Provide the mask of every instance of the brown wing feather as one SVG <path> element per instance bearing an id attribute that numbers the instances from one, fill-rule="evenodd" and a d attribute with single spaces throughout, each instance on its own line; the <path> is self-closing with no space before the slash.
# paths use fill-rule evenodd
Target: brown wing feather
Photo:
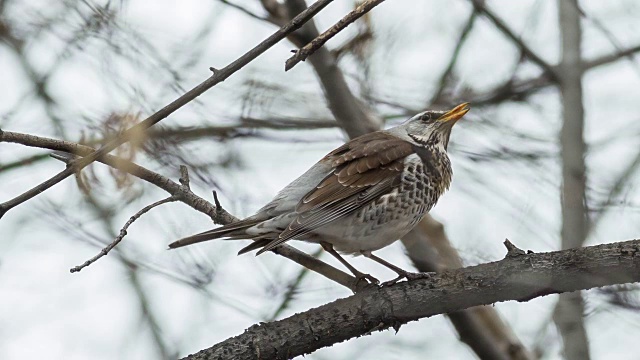
<path id="1" fill-rule="evenodd" d="M 329 175 L 313 190 L 304 196 L 296 208 L 296 212 L 302 213 L 315 209 L 339 199 L 343 199 L 359 191 L 364 187 L 373 186 L 388 177 L 392 177 L 402 170 L 402 160 L 413 152 L 411 144 L 406 141 L 384 132 L 374 132 L 354 139 L 333 151 L 320 161 L 330 162 L 335 170 Z M 399 166 L 384 166 L 401 159 Z"/>
<path id="2" fill-rule="evenodd" d="M 399 185 L 400 176 L 403 169 L 404 158 L 414 152 L 410 143 L 384 132 L 374 132 L 352 140 L 328 154 L 321 161 L 329 162 L 335 170 L 322 180 L 317 187 L 305 195 L 297 205 L 296 211 L 299 215 L 292 221 L 287 229 L 280 234 L 279 238 L 274 240 L 262 249 L 259 253 L 272 249 L 276 246 L 292 238 L 309 232 L 334 220 L 339 217 L 355 211 L 374 199 L 391 191 Z"/>

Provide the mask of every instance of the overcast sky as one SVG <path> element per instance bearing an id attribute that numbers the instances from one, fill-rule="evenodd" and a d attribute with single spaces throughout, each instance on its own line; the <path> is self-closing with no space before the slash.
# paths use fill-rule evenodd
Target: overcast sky
<path id="1" fill-rule="evenodd" d="M 92 182 L 95 198 L 117 210 L 110 227 L 84 198 L 71 178 L 8 213 L 0 222 L 0 359 L 128 359 L 160 357 L 152 335 L 142 316 L 138 292 L 143 290 L 169 350 L 185 356 L 238 334 L 251 325 L 269 318 L 281 303 L 286 287 L 300 273 L 300 266 L 272 254 L 234 256 L 247 242 L 213 242 L 166 252 L 168 242 L 212 227 L 209 218 L 177 202 L 151 211 L 134 224 L 119 249 L 76 275 L 68 270 L 95 255 L 137 210 L 167 195 L 160 190 L 135 179 L 129 188 L 119 188 L 103 164 L 84 172 L 100 180 Z M 149 115 L 210 75 L 208 67 L 223 67 L 275 31 L 275 27 L 212 0 L 166 1 L 127 1 L 112 5 L 117 14 L 112 33 L 87 31 L 81 47 L 67 45 L 67 40 L 77 35 L 92 9 L 85 2 L 56 3 L 32 0 L 8 2 L 0 20 L 10 24 L 19 35 L 28 34 L 24 57 L 37 74 L 51 73 L 46 89 L 55 102 L 48 108 L 36 97 L 20 57 L 0 42 L 0 129 L 72 140 L 99 137 L 104 119 L 113 113 Z M 454 128 L 450 143 L 454 175 L 452 186 L 433 211 L 468 265 L 497 260 L 506 254 L 501 241 L 508 238 L 521 248 L 542 252 L 560 249 L 558 132 L 561 124 L 558 91 L 550 87 L 520 102 L 474 109 Z M 411 109 L 423 109 L 436 88 L 471 10 L 469 1 L 424 1 L 388 0 L 370 13 L 375 36 L 366 77 L 373 97 Z M 182 144 L 179 150 L 192 162 L 214 164 L 205 171 L 192 172 L 192 189 L 207 199 L 215 186 L 226 209 L 238 217 L 248 216 L 272 198 L 275 193 L 346 139 L 339 129 L 297 131 L 261 131 L 261 137 L 242 137 L 226 141 L 204 140 Z M 282 70 L 293 46 L 284 40 L 244 69 L 162 122 L 167 127 L 235 124 L 239 117 L 332 119 L 312 68 L 303 62 L 287 73 Z M 591 200 L 596 204 L 637 154 L 640 135 L 637 107 L 640 102 L 640 61 L 637 57 L 592 70 L 584 76 L 588 178 Z M 443 316 L 404 325 L 398 333 L 386 331 L 335 345 L 306 356 L 311 359 L 369 359 L 475 358 Z M 541 74 L 535 64 L 519 64 L 519 50 L 483 18 L 478 18 L 455 67 L 457 97 L 467 89 L 482 92 L 516 75 L 522 79 Z M 591 1 L 580 2 L 591 20 L 584 20 L 583 56 L 590 60 L 640 43 L 639 1 Z M 593 359 L 636 359 L 633 349 L 640 335 L 640 314 L 610 306 L 605 296 L 594 290 L 585 292 L 587 326 Z M 540 56 L 553 65 L 560 59 L 556 1 L 499 1 L 488 1 L 488 5 Z M 548 324 L 557 296 L 548 296 L 524 303 L 508 302 L 494 305 L 525 345 L 544 344 L 546 359 L 559 359 L 561 346 L 554 326 Z M 638 174 L 589 236 L 588 245 L 637 238 L 640 233 Z M 293 301 L 278 319 L 350 295 L 349 291 L 317 274 L 306 275 Z M 31 166 L 0 172 L 0 201 L 6 201 L 60 171 L 64 164 L 50 158 Z M 165 163 L 139 153 L 134 161 L 177 181 L 181 159 L 168 157 Z M 321 31 L 350 11 L 352 1 L 337 1 L 315 17 Z M 45 152 L 12 144 L 0 144 L 0 165 Z M 361 64 L 349 55 L 339 61 L 356 93 L 363 94 Z M 381 257 L 404 268 L 412 269 L 400 242 L 378 252 Z M 375 113 L 391 118 L 388 127 L 406 118 L 398 108 L 371 101 Z M 354 265 L 384 280 L 394 275 L 366 259 L 354 258 Z M 485 154 L 536 153 L 537 160 L 514 158 L 481 160 Z M 358 30 L 353 26 L 327 44 L 336 49 Z M 141 266 L 134 280 L 119 255 Z M 203 291 L 192 287 L 195 277 L 212 275 Z M 55 19 L 51 26 L 34 35 L 34 26 L 45 18 Z M 258 1 L 237 1 L 258 14 L 264 14 Z M 313 253 L 318 246 L 293 242 L 294 246 Z M 50 118 L 61 118 L 62 134 Z M 324 253 L 322 259 L 335 265 Z"/>

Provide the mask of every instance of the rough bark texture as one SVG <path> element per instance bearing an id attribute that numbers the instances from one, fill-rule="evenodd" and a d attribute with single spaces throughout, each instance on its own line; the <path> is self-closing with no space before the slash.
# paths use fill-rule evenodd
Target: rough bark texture
<path id="1" fill-rule="evenodd" d="M 527 301 L 533 298 L 550 294 L 568 292 L 602 286 L 640 281 L 640 240 L 622 242 L 546 253 L 511 255 L 500 261 L 454 270 L 447 270 L 428 279 L 405 282 L 382 288 L 372 287 L 353 296 L 333 302 L 279 321 L 254 325 L 243 333 L 190 356 L 186 359 L 285 359 L 312 352 L 320 348 L 353 338 L 392 327 L 398 330 L 402 324 L 422 318 L 445 313 L 452 313 L 469 307 L 510 300 Z"/>
<path id="2" fill-rule="evenodd" d="M 532 354 L 524 346 L 509 326 L 503 321 L 498 313 L 492 306 L 477 306 L 447 315 L 459 334 L 461 340 L 471 348 L 480 359 L 490 359 L 494 360 L 505 359 L 522 360 L 533 359 Z M 408 255 L 416 267 L 423 272 L 430 272 L 463 267 L 462 261 L 457 251 L 451 244 L 446 234 L 443 224 L 428 216 L 411 232 L 402 239 Z"/>
<path id="3" fill-rule="evenodd" d="M 589 228 L 585 201 L 586 177 L 584 154 L 587 149 L 583 137 L 584 123 L 584 113 L 582 87 L 581 36 L 580 17 L 577 0 L 563 0 L 558 2 L 560 27 L 562 38 L 562 59 L 559 65 L 558 80 L 562 98 L 563 122 L 560 137 L 562 168 L 562 192 L 561 196 L 562 214 L 562 248 L 566 249 L 583 246 Z M 556 325 L 563 339 L 565 357 L 570 360 L 589 360 L 589 351 L 588 340 L 583 319 L 584 303 L 581 293 L 561 294 L 553 316 Z"/>

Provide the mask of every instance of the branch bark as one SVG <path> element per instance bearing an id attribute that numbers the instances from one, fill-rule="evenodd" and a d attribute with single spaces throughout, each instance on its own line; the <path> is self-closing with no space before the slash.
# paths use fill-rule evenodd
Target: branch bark
<path id="1" fill-rule="evenodd" d="M 316 350 L 357 336 L 361 336 L 393 327 L 397 331 L 404 323 L 439 314 L 450 313 L 474 306 L 510 300 L 525 301 L 542 296 L 616 284 L 640 281 L 640 239 L 623 242 L 553 252 L 510 256 L 500 261 L 454 270 L 448 270 L 431 278 L 399 283 L 393 286 L 365 290 L 357 294 L 290 317 L 279 321 L 254 325 L 243 333 L 185 358 L 194 360 L 216 359 L 286 359 L 312 352 Z"/>

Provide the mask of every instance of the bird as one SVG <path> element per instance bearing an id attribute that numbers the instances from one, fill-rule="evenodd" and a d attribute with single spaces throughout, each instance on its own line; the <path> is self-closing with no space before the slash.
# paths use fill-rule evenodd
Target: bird
<path id="1" fill-rule="evenodd" d="M 238 255 L 258 249 L 257 256 L 290 240 L 295 239 L 319 244 L 352 272 L 356 278 L 379 284 L 378 279 L 355 269 L 339 254 L 363 255 L 389 268 L 399 275 L 390 284 L 405 278 L 409 280 L 422 277 L 424 273 L 410 273 L 371 253 L 391 244 L 405 235 L 421 221 L 451 184 L 452 169 L 447 150 L 452 126 L 470 110 L 468 103 L 463 103 L 447 111 L 427 110 L 417 114 L 398 126 L 365 134 L 349 141 L 327 154 L 303 174 L 281 190 L 273 199 L 253 215 L 239 221 L 178 240 L 168 246 L 172 249 L 214 239 L 251 239 L 252 243 L 240 250 Z"/>

